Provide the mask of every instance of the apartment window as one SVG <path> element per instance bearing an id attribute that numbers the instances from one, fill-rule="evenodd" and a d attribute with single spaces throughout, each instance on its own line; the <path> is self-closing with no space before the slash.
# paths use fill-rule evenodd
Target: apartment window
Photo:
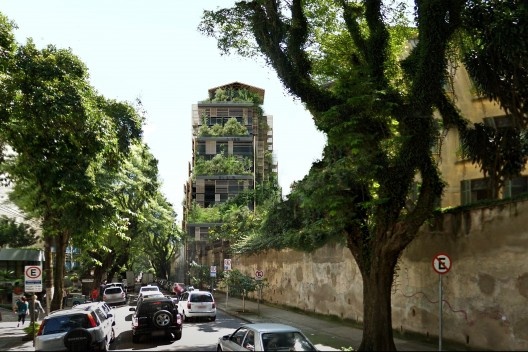
<path id="1" fill-rule="evenodd" d="M 198 142 L 196 145 L 196 154 L 199 155 L 204 155 L 206 152 L 206 144 L 203 142 Z"/>
<path id="2" fill-rule="evenodd" d="M 528 176 L 519 176 L 511 179 L 506 182 L 504 187 L 503 198 L 510 198 L 524 193 L 528 193 Z"/>
<path id="3" fill-rule="evenodd" d="M 222 193 L 227 193 L 228 191 L 228 185 L 229 181 L 227 180 L 217 180 L 215 185 L 216 185 L 215 193 L 219 194 Z"/>
<path id="4" fill-rule="evenodd" d="M 490 199 L 491 192 L 488 178 L 479 178 L 481 179 L 463 180 L 461 182 L 461 204 L 464 205 L 474 203 L 481 200 Z"/>
<path id="5" fill-rule="evenodd" d="M 251 142 L 244 143 L 238 142 L 233 144 L 233 155 L 250 156 L 252 156 L 253 152 L 253 146 Z"/>
<path id="6" fill-rule="evenodd" d="M 483 120 L 485 125 L 498 129 L 501 128 L 509 127 L 513 127 L 513 122 L 511 117 L 509 116 L 504 115 L 500 116 L 490 117 L 485 117 Z"/>

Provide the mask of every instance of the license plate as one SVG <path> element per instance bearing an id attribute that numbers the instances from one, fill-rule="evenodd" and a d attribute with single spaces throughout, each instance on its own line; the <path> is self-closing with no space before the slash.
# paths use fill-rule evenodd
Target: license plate
<path id="1" fill-rule="evenodd" d="M 206 307 L 206 305 L 197 305 L 196 307 L 199 309 L 205 309 Z"/>
<path id="2" fill-rule="evenodd" d="M 161 336 L 165 335 L 165 331 L 155 330 L 156 331 L 152 331 L 151 335 L 154 336 Z"/>

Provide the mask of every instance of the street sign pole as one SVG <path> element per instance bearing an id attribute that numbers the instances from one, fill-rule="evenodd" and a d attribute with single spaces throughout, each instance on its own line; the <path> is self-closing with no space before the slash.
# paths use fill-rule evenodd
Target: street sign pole
<path id="1" fill-rule="evenodd" d="M 443 320 L 443 304 L 442 283 L 442 274 L 439 274 L 439 351 L 442 351 L 442 336 L 443 328 L 442 324 Z"/>
<path id="2" fill-rule="evenodd" d="M 451 269 L 452 263 L 451 259 L 447 254 L 443 253 L 437 253 L 433 258 L 432 265 L 433 263 L 433 268 L 439 275 L 439 351 L 442 351 L 442 337 L 443 327 L 442 323 L 443 319 L 443 298 L 442 279 L 442 275 L 447 273 Z"/>

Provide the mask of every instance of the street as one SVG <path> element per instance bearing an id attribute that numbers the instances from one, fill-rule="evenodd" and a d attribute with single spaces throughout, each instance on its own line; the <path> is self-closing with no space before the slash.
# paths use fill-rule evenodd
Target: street
<path id="1" fill-rule="evenodd" d="M 172 342 L 164 339 L 143 337 L 140 343 L 134 344 L 132 342 L 131 321 L 132 313 L 129 309 L 129 305 L 119 306 L 114 308 L 116 319 L 116 324 L 115 329 L 116 337 L 115 341 L 111 344 L 111 350 L 129 351 L 136 350 L 163 351 L 216 351 L 216 345 L 218 338 L 232 332 L 245 321 L 231 316 L 217 309 L 217 317 L 216 321 L 212 322 L 206 320 L 197 322 L 184 322 L 182 340 Z"/>

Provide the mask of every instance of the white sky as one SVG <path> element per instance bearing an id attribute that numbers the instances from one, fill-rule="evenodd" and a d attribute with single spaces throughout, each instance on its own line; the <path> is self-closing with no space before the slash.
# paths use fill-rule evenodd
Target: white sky
<path id="1" fill-rule="evenodd" d="M 192 151 L 191 105 L 207 98 L 207 89 L 236 81 L 266 89 L 264 112 L 274 117 L 274 150 L 278 161 L 279 181 L 284 194 L 288 194 L 291 183 L 304 177 L 313 162 L 321 158 L 325 136 L 316 130 L 310 115 L 301 104 L 288 95 L 274 72 L 262 63 L 234 56 L 220 56 L 215 40 L 201 35 L 196 29 L 204 9 L 210 10 L 233 5 L 235 0 L 198 0 L 192 1 L 170 0 L 3 0 L 0 4 L 0 11 L 19 26 L 15 33 L 18 42 L 24 44 L 30 36 L 40 49 L 51 43 L 59 48 L 70 48 L 88 67 L 92 86 L 106 98 L 132 102 L 139 97 L 148 113 L 145 130 L 145 141 L 158 161 L 160 178 L 163 183 L 162 191 L 173 205 L 181 221 L 184 182 L 187 180 Z"/>

